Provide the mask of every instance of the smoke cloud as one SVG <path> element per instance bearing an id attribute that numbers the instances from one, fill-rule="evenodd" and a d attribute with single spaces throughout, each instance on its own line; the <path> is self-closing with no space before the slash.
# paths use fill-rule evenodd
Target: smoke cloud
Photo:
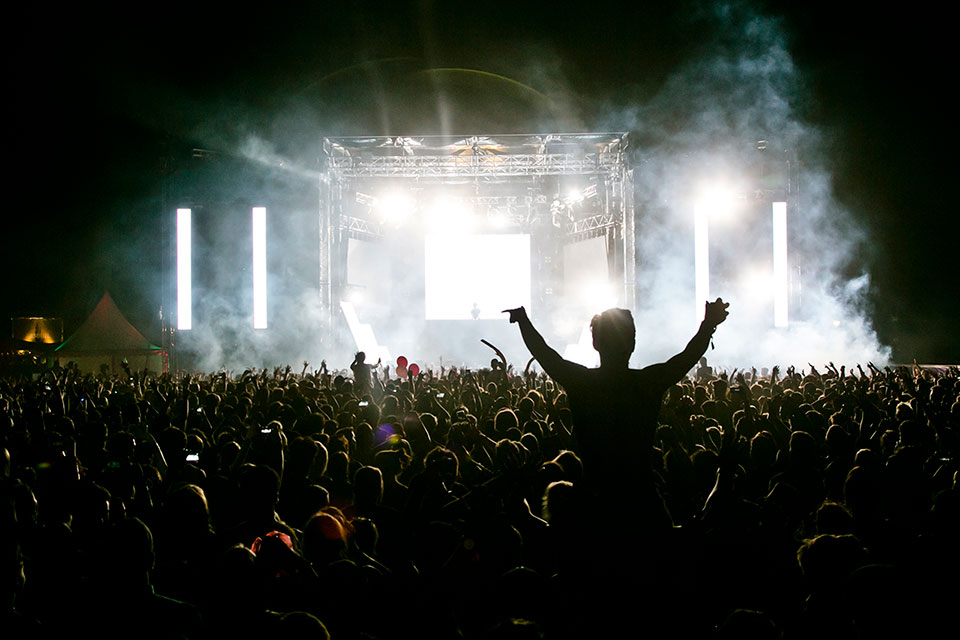
<path id="1" fill-rule="evenodd" d="M 629 131 L 633 150 L 638 258 L 636 316 L 638 335 L 634 366 L 665 359 L 680 350 L 696 329 L 693 260 L 693 203 L 703 182 L 725 181 L 744 193 L 738 215 L 711 224 L 711 295 L 730 301 L 730 318 L 717 332 L 710 363 L 729 367 L 872 362 L 885 364 L 891 352 L 877 341 L 865 301 L 871 277 L 852 260 L 868 237 L 833 195 L 827 133 L 803 120 L 808 81 L 791 57 L 784 25 L 745 3 L 708 4 L 687 19 L 704 39 L 658 82 L 608 87 L 601 103 L 589 101 L 564 74 L 563 52 L 541 41 L 514 44 L 510 67 L 523 86 L 513 86 L 517 104 L 534 104 L 539 131 Z M 318 367 L 321 357 L 344 366 L 353 356 L 349 335 L 340 334 L 339 352 L 320 342 L 318 193 L 320 140 L 333 135 L 445 133 L 452 123 L 464 134 L 500 133 L 512 129 L 486 130 L 510 115 L 501 109 L 470 117 L 468 105 L 455 104 L 457 86 L 447 76 L 413 68 L 407 59 L 389 64 L 416 80 L 416 101 L 374 67 L 362 67 L 373 90 L 360 110 L 347 72 L 262 108 L 227 108 L 197 129 L 196 138 L 229 147 L 229 153 L 258 169 L 238 172 L 219 189 L 236 223 L 222 224 L 208 240 L 217 247 L 208 256 L 234 278 L 229 286 L 249 289 L 249 222 L 249 206 L 268 207 L 268 273 L 271 325 L 265 334 L 251 330 L 247 294 L 219 298 L 214 286 L 208 289 L 189 344 L 200 368 L 266 366 L 307 361 Z M 393 351 L 427 363 L 484 363 L 491 355 L 478 341 L 485 335 L 510 346 L 508 357 L 516 363 L 527 359 L 513 328 L 503 323 L 446 323 L 427 330 L 409 300 L 379 306 L 376 301 L 356 305 L 362 321 L 373 324 L 381 343 L 394 342 Z M 770 211 L 751 196 L 764 181 L 790 186 L 791 324 L 787 329 L 773 329 L 772 298 L 764 288 L 771 271 Z M 399 300 L 422 294 L 423 274 L 415 252 L 399 253 L 394 244 L 373 250 L 388 257 L 391 295 Z M 496 78 L 455 76 L 472 89 L 495 86 Z M 412 98 L 391 108 L 391 90 Z M 376 131 L 386 125 L 404 124 L 409 130 Z M 492 62 L 490 71 L 510 75 L 509 71 Z"/>
<path id="2" fill-rule="evenodd" d="M 620 95 L 596 126 L 631 130 L 636 148 L 635 176 L 638 253 L 638 343 L 635 362 L 648 362 L 674 354 L 695 329 L 693 283 L 693 207 L 699 185 L 720 180 L 748 192 L 758 179 L 758 168 L 790 166 L 782 180 L 792 180 L 788 219 L 791 274 L 791 323 L 788 329 L 773 329 L 771 303 L 762 288 L 737 283 L 753 268 L 770 273 L 770 209 L 751 204 L 749 194 L 732 221 L 711 222 L 711 297 L 720 296 L 731 303 L 729 320 L 716 333 L 716 350 L 706 354 L 720 366 L 760 366 L 834 363 L 887 362 L 891 351 L 879 343 L 864 304 L 870 276 L 850 263 L 867 234 L 837 202 L 833 194 L 824 132 L 802 120 L 802 109 L 809 87 L 786 47 L 788 38 L 780 21 L 759 14 L 743 3 L 720 3 L 695 18 L 712 34 L 689 60 L 671 74 L 653 95 Z M 763 151 L 756 148 L 757 140 L 766 140 Z"/>

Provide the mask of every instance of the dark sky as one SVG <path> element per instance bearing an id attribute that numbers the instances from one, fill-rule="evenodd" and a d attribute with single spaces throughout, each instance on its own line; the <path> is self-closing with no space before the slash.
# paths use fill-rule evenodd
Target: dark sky
<path id="1" fill-rule="evenodd" d="M 350 2 L 337 7 L 320 2 L 242 12 L 233 4 L 165 3 L 131 15 L 129 4 L 100 10 L 20 6 L 7 19 L 8 187 L 13 196 L 5 216 L 1 315 L 61 315 L 71 332 L 108 288 L 127 315 L 155 341 L 163 235 L 162 227 L 164 160 L 195 146 L 230 148 L 242 131 L 255 132 L 291 156 L 315 123 L 317 140 L 324 135 L 372 132 L 360 128 L 385 126 L 368 105 L 393 97 L 391 73 L 410 68 L 470 68 L 510 77 L 550 98 L 547 116 L 523 88 L 472 86 L 463 94 L 483 90 L 489 101 L 542 111 L 517 117 L 517 128 L 549 116 L 551 125 L 617 125 L 604 115 L 655 99 L 675 71 L 715 46 L 730 46 L 714 3 L 552 3 Z M 949 19 L 933 8 L 881 13 L 875 3 L 729 3 L 733 10 L 778 22 L 786 47 L 803 78 L 804 94 L 794 99 L 797 117 L 822 131 L 836 198 L 868 235 L 849 257 L 850 273 L 870 272 L 869 316 L 897 361 L 960 362 L 956 267 L 957 207 L 952 200 L 956 172 L 953 99 L 948 97 L 956 77 Z M 390 127 L 413 126 L 415 114 L 397 104 Z M 487 124 L 482 117 L 462 115 L 455 120 L 465 126 Z M 360 103 L 351 84 L 373 89 Z M 504 113 L 486 114 L 504 127 Z"/>

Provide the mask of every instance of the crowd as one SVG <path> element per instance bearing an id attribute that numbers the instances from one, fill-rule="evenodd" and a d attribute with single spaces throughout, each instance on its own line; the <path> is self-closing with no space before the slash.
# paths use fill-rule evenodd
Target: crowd
<path id="1" fill-rule="evenodd" d="M 3 619 L 4 637 L 254 638 L 258 637 L 321 638 L 580 638 L 609 637 L 826 638 L 925 637 L 951 624 L 960 572 L 960 463 L 960 370 L 868 367 L 715 372 L 703 364 L 667 391 L 650 447 L 625 449 L 614 464 L 649 469 L 668 526 L 647 528 L 633 516 L 630 469 L 623 469 L 612 501 L 582 490 L 586 479 L 601 472 L 583 463 L 566 391 L 543 373 L 498 364 L 486 370 L 428 369 L 399 380 L 384 368 L 316 369 L 200 375 L 82 375 L 70 368 L 52 370 L 35 379 L 0 379 L 0 470 Z"/>

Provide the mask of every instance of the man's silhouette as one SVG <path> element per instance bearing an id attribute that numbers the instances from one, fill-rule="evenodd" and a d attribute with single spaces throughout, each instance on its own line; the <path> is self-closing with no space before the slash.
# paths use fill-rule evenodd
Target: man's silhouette
<path id="1" fill-rule="evenodd" d="M 591 503 L 601 508 L 606 516 L 626 517 L 633 527 L 658 529 L 671 523 L 655 488 L 649 461 L 664 393 L 690 370 L 704 353 L 717 326 L 725 320 L 729 304 L 719 299 L 706 303 L 704 321 L 684 350 L 667 361 L 640 369 L 630 369 L 628 363 L 635 346 L 635 328 L 631 311 L 623 309 L 610 309 L 592 318 L 593 347 L 600 353 L 601 366 L 593 369 L 565 360 L 548 345 L 529 319 L 523 307 L 505 311 L 510 314 L 510 323 L 518 323 L 525 344 L 547 374 L 566 390 L 573 418 L 574 430 L 584 467 L 584 479 Z"/>
<path id="2" fill-rule="evenodd" d="M 372 370 L 378 367 L 382 361 L 378 358 L 377 364 L 371 365 L 365 363 L 366 354 L 361 351 L 356 353 L 355 358 L 350 367 L 354 375 L 354 390 L 357 396 L 361 397 L 365 394 L 370 392 L 372 388 Z"/>

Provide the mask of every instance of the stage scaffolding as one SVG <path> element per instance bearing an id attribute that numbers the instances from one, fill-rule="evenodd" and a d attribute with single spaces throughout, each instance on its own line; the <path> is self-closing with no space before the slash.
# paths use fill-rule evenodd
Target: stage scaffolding
<path id="1" fill-rule="evenodd" d="M 398 137 L 380 136 L 324 138 L 319 207 L 320 304 L 327 338 L 332 338 L 340 300 L 346 286 L 345 269 L 349 238 L 378 241 L 391 231 L 374 213 L 378 189 L 399 188 L 422 200 L 437 189 L 456 189 L 457 199 L 479 217 L 497 218 L 501 232 L 528 233 L 540 249 L 530 258 L 541 275 L 534 279 L 539 297 L 550 297 L 555 289 L 556 270 L 563 245 L 601 236 L 606 238 L 611 279 L 621 292 L 620 306 L 633 310 L 635 306 L 635 276 L 636 250 L 634 232 L 633 174 L 629 162 L 627 133 L 611 133 Z"/>

